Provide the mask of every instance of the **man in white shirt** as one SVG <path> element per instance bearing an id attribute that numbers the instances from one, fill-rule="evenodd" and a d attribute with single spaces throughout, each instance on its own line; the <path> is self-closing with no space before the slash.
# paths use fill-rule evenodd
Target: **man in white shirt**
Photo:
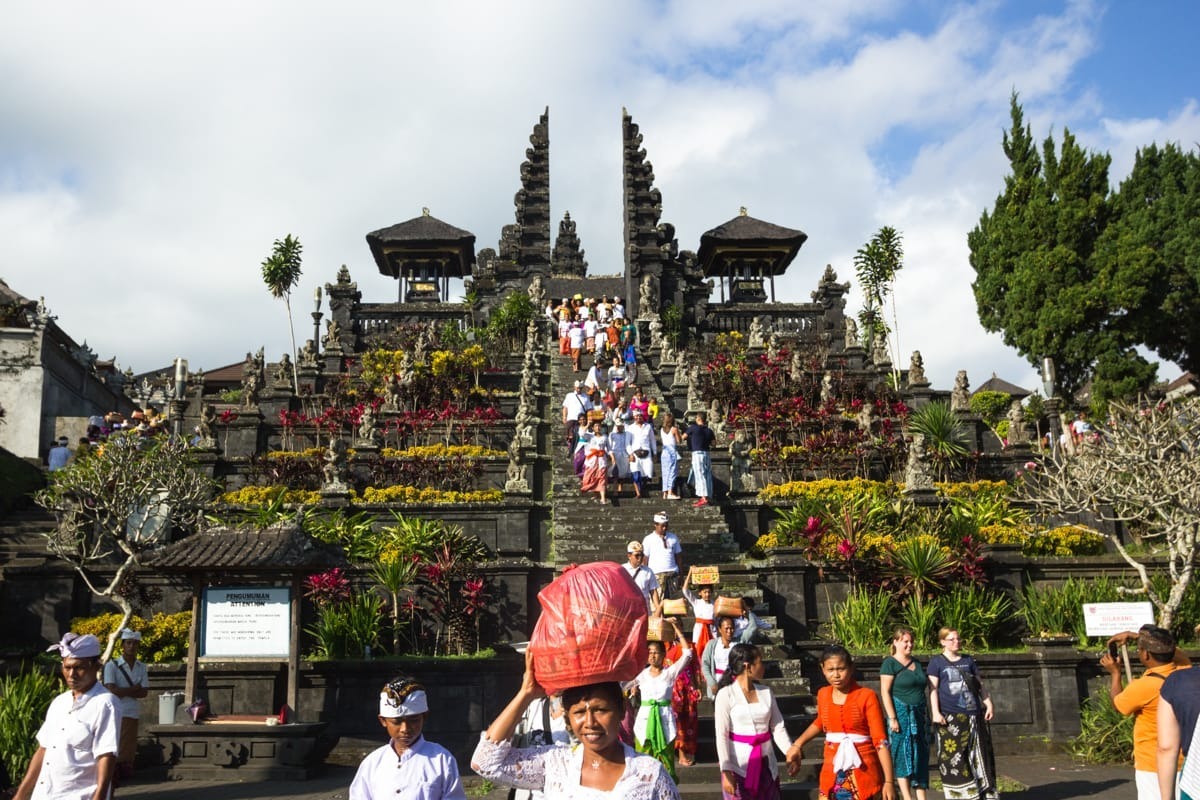
<path id="1" fill-rule="evenodd" d="M 121 716 L 118 699 L 99 683 L 100 645 L 96 636 L 67 632 L 61 641 L 47 649 L 58 650 L 62 658 L 61 671 L 68 690 L 55 698 L 47 711 L 45 721 L 36 735 L 38 745 L 23 779 L 14 796 L 14 800 L 50 800 L 54 798 L 108 798 L 113 780 Z"/>
<path id="2" fill-rule="evenodd" d="M 467 800 L 455 759 L 446 749 L 425 739 L 422 733 L 429 709 L 427 697 L 422 686 L 409 678 L 401 676 L 388 683 L 379 696 L 379 721 L 390 737 L 389 743 L 372 752 L 362 761 L 349 789 L 349 800 L 380 800 L 401 796 L 418 800 Z"/>
<path id="3" fill-rule="evenodd" d="M 665 512 L 659 512 L 653 516 L 654 531 L 646 536 L 642 543 L 648 566 L 655 575 L 659 585 L 662 599 L 668 599 L 679 596 L 678 578 L 680 570 L 681 543 L 677 535 L 668 530 L 669 518 Z"/>
<path id="4" fill-rule="evenodd" d="M 48 470 L 53 471 L 63 470 L 68 464 L 71 454 L 68 437 L 60 436 L 55 445 L 50 448 L 47 458 Z"/>
<path id="5" fill-rule="evenodd" d="M 124 629 L 120 634 L 121 656 L 110 660 L 105 664 L 103 672 L 103 683 L 108 690 L 119 699 L 122 717 L 117 762 L 118 776 L 123 779 L 132 776 L 135 761 L 140 713 L 139 700 L 147 696 L 149 684 L 146 664 L 136 659 L 142 636 L 140 632 Z"/>
<path id="6" fill-rule="evenodd" d="M 578 436 L 578 421 L 580 416 L 585 415 L 592 407 L 592 402 L 584 392 L 582 381 L 575 380 L 572 392 L 565 396 L 562 406 L 562 420 L 565 430 L 565 437 L 569 456 L 573 456 Z"/>
<path id="7" fill-rule="evenodd" d="M 644 549 L 642 544 L 636 541 L 630 541 L 627 546 L 627 562 L 623 567 L 631 576 L 646 600 L 648 613 L 652 615 L 656 612 L 661 602 L 658 582 L 654 574 L 645 564 Z"/>
<path id="8" fill-rule="evenodd" d="M 614 319 L 624 319 L 625 315 L 625 307 L 621 300 L 620 296 L 615 296 L 612 309 L 612 315 Z"/>

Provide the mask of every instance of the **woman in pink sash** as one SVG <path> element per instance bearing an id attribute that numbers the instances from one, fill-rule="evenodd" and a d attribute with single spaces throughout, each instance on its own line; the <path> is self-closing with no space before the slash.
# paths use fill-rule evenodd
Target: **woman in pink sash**
<path id="1" fill-rule="evenodd" d="M 765 669 L 759 649 L 755 645 L 739 644 L 731 648 L 728 667 L 719 680 L 714 712 L 717 751 L 720 765 L 723 800 L 778 800 L 781 794 L 777 760 L 772 742 L 782 751 L 789 754 L 788 770 L 793 776 L 799 767 L 799 759 L 789 756 L 792 742 L 785 727 L 781 713 L 769 689 L 761 683 Z"/>

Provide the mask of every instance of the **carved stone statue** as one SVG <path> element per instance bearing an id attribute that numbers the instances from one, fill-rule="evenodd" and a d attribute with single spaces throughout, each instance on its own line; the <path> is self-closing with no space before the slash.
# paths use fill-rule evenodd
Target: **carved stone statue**
<path id="1" fill-rule="evenodd" d="M 1013 399 L 1007 414 L 1009 424 L 1007 437 L 1009 446 L 1020 446 L 1029 444 L 1029 434 L 1027 429 L 1023 407 L 1020 400 Z"/>
<path id="2" fill-rule="evenodd" d="M 522 445 L 519 437 L 514 436 L 508 446 L 509 463 L 506 472 L 506 478 L 505 491 L 509 493 L 527 493 L 531 490 L 525 475 L 525 468 L 526 460 Z"/>
<path id="3" fill-rule="evenodd" d="M 199 439 L 197 447 L 209 449 L 216 447 L 215 427 L 217 416 L 214 408 L 212 404 L 207 402 L 202 404 L 201 413 L 198 427 Z"/>
<path id="4" fill-rule="evenodd" d="M 833 376 L 828 370 L 822 375 L 820 394 L 820 402 L 825 403 L 834 399 Z"/>
<path id="5" fill-rule="evenodd" d="M 871 354 L 872 363 L 876 365 L 886 365 L 891 363 L 891 357 L 888 351 L 887 341 L 886 336 L 876 336 L 872 343 Z"/>
<path id="6" fill-rule="evenodd" d="M 318 358 L 319 354 L 314 339 L 307 339 L 300 352 L 298 359 L 298 363 L 300 367 L 314 367 L 318 366 Z"/>
<path id="7" fill-rule="evenodd" d="M 781 347 L 781 339 L 777 331 L 771 331 L 766 340 L 766 356 L 773 362 L 777 360 L 779 356 Z"/>
<path id="8" fill-rule="evenodd" d="M 970 397 L 968 376 L 966 370 L 958 370 L 951 394 L 951 409 L 955 411 L 970 412 Z"/>
<path id="9" fill-rule="evenodd" d="M 877 419 L 873 402 L 865 401 L 855 419 L 858 426 L 861 430 L 869 434 L 873 432 Z"/>
<path id="10" fill-rule="evenodd" d="M 529 297 L 532 302 L 535 309 L 540 309 L 544 307 L 546 303 L 546 295 L 541 275 L 535 275 L 532 280 L 527 290 Z"/>
<path id="11" fill-rule="evenodd" d="M 909 366 L 907 383 L 909 387 L 921 386 L 919 387 L 928 386 L 929 382 L 925 374 L 923 361 L 923 357 L 920 351 L 917 350 L 912 353 Z"/>
<path id="12" fill-rule="evenodd" d="M 644 274 L 641 279 L 639 298 L 639 318 L 647 318 L 657 315 L 659 311 L 658 292 L 655 278 L 649 274 Z"/>
<path id="13" fill-rule="evenodd" d="M 929 466 L 927 453 L 925 447 L 925 437 L 921 434 L 914 434 L 908 450 L 908 454 L 905 471 L 905 492 L 915 492 L 932 491 L 934 487 L 933 477 Z"/>
<path id="14" fill-rule="evenodd" d="M 426 363 L 427 358 L 432 342 L 426 327 L 422 327 L 418 332 L 413 348 L 413 362 L 420 364 Z"/>
<path id="15" fill-rule="evenodd" d="M 349 473 L 347 459 L 348 447 L 345 441 L 340 438 L 333 438 L 330 443 L 324 457 L 323 475 L 324 481 L 322 489 L 328 492 L 346 492 L 349 488 L 347 482 Z"/>
<path id="16" fill-rule="evenodd" d="M 337 284 L 347 285 L 351 283 L 351 275 L 347 266 L 344 263 L 339 269 L 337 276 Z"/>
<path id="17" fill-rule="evenodd" d="M 761 316 L 755 316 L 752 320 L 748 332 L 748 337 L 747 346 L 750 348 L 761 348 L 765 346 L 765 337 L 766 333 Z"/>
<path id="18" fill-rule="evenodd" d="M 752 449 L 752 443 L 745 429 L 739 429 L 731 441 L 728 448 L 731 459 L 731 473 L 730 486 L 732 491 L 752 493 L 758 491 L 757 482 L 751 470 L 752 463 L 750 454 Z"/>
<path id="19" fill-rule="evenodd" d="M 242 394 L 241 403 L 243 409 L 248 410 L 256 408 L 258 403 L 263 384 L 262 373 L 261 369 L 256 358 L 247 353 L 246 359 L 243 365 Z"/>
<path id="20" fill-rule="evenodd" d="M 856 321 L 851 317 L 846 317 L 845 322 L 845 330 L 844 347 L 847 349 L 859 347 L 861 346 L 859 339 Z"/>
<path id="21" fill-rule="evenodd" d="M 358 441 L 372 445 L 376 444 L 378 439 L 378 433 L 375 413 L 371 405 L 366 405 L 362 413 L 357 431 Z"/>
<path id="22" fill-rule="evenodd" d="M 522 446 L 532 447 L 536 446 L 536 430 L 537 418 L 530 413 L 529 406 L 524 402 L 520 402 L 515 417 L 515 438 L 519 440 Z"/>
<path id="23" fill-rule="evenodd" d="M 274 384 L 278 386 L 291 386 L 293 379 L 293 372 L 291 358 L 288 353 L 284 353 L 278 363 L 274 373 Z"/>
<path id="24" fill-rule="evenodd" d="M 341 341 L 341 325 L 334 319 L 327 320 L 327 329 L 322 344 L 326 351 L 341 352 L 342 348 Z"/>

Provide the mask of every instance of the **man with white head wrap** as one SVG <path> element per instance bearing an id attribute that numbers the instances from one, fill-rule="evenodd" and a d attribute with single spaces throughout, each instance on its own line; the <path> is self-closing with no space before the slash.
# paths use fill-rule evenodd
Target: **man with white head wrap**
<path id="1" fill-rule="evenodd" d="M 147 666 L 136 658 L 142 637 L 141 633 L 127 628 L 120 634 L 121 656 L 111 659 L 104 665 L 103 676 L 104 686 L 119 699 L 122 716 L 117 763 L 118 777 L 122 779 L 132 777 L 136 750 L 140 714 L 139 700 L 147 696 L 149 686 Z"/>
<path id="2" fill-rule="evenodd" d="M 106 800 L 109 796 L 114 772 L 121 715 L 118 700 L 98 682 L 100 644 L 95 636 L 69 633 L 47 650 L 58 650 L 62 659 L 61 670 L 68 689 L 52 701 L 43 724 L 36 734 L 38 746 L 13 800 Z"/>
<path id="3" fill-rule="evenodd" d="M 466 799 L 455 758 L 444 748 L 424 739 L 421 732 L 428 713 L 428 700 L 423 687 L 409 677 L 401 676 L 388 683 L 379 695 L 379 721 L 390 737 L 390 742 L 369 754 L 362 762 L 349 789 L 349 800 L 379 800 L 401 797 L 419 800 Z"/>

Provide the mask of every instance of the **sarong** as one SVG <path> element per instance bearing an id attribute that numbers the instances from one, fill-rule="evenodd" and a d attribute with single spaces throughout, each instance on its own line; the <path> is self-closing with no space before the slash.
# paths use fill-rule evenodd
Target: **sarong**
<path id="1" fill-rule="evenodd" d="M 938 729 L 938 765 L 946 800 L 997 800 L 998 796 L 994 756 L 988 727 L 980 715 L 963 713 L 945 713 L 946 724 Z"/>
<path id="2" fill-rule="evenodd" d="M 639 742 L 636 748 L 638 752 L 650 755 L 660 761 L 674 782 L 678 785 L 678 779 L 675 767 L 675 751 L 673 742 L 667 742 L 661 719 L 661 709 L 666 708 L 670 714 L 670 701 L 648 700 L 643 700 L 642 705 L 650 706 L 650 711 L 647 722 L 646 738 L 643 742 Z"/>
<path id="3" fill-rule="evenodd" d="M 889 732 L 889 747 L 893 763 L 895 776 L 899 779 L 908 779 L 913 788 L 928 788 L 928 721 L 925 706 L 913 707 L 892 696 L 900 732 Z"/>

